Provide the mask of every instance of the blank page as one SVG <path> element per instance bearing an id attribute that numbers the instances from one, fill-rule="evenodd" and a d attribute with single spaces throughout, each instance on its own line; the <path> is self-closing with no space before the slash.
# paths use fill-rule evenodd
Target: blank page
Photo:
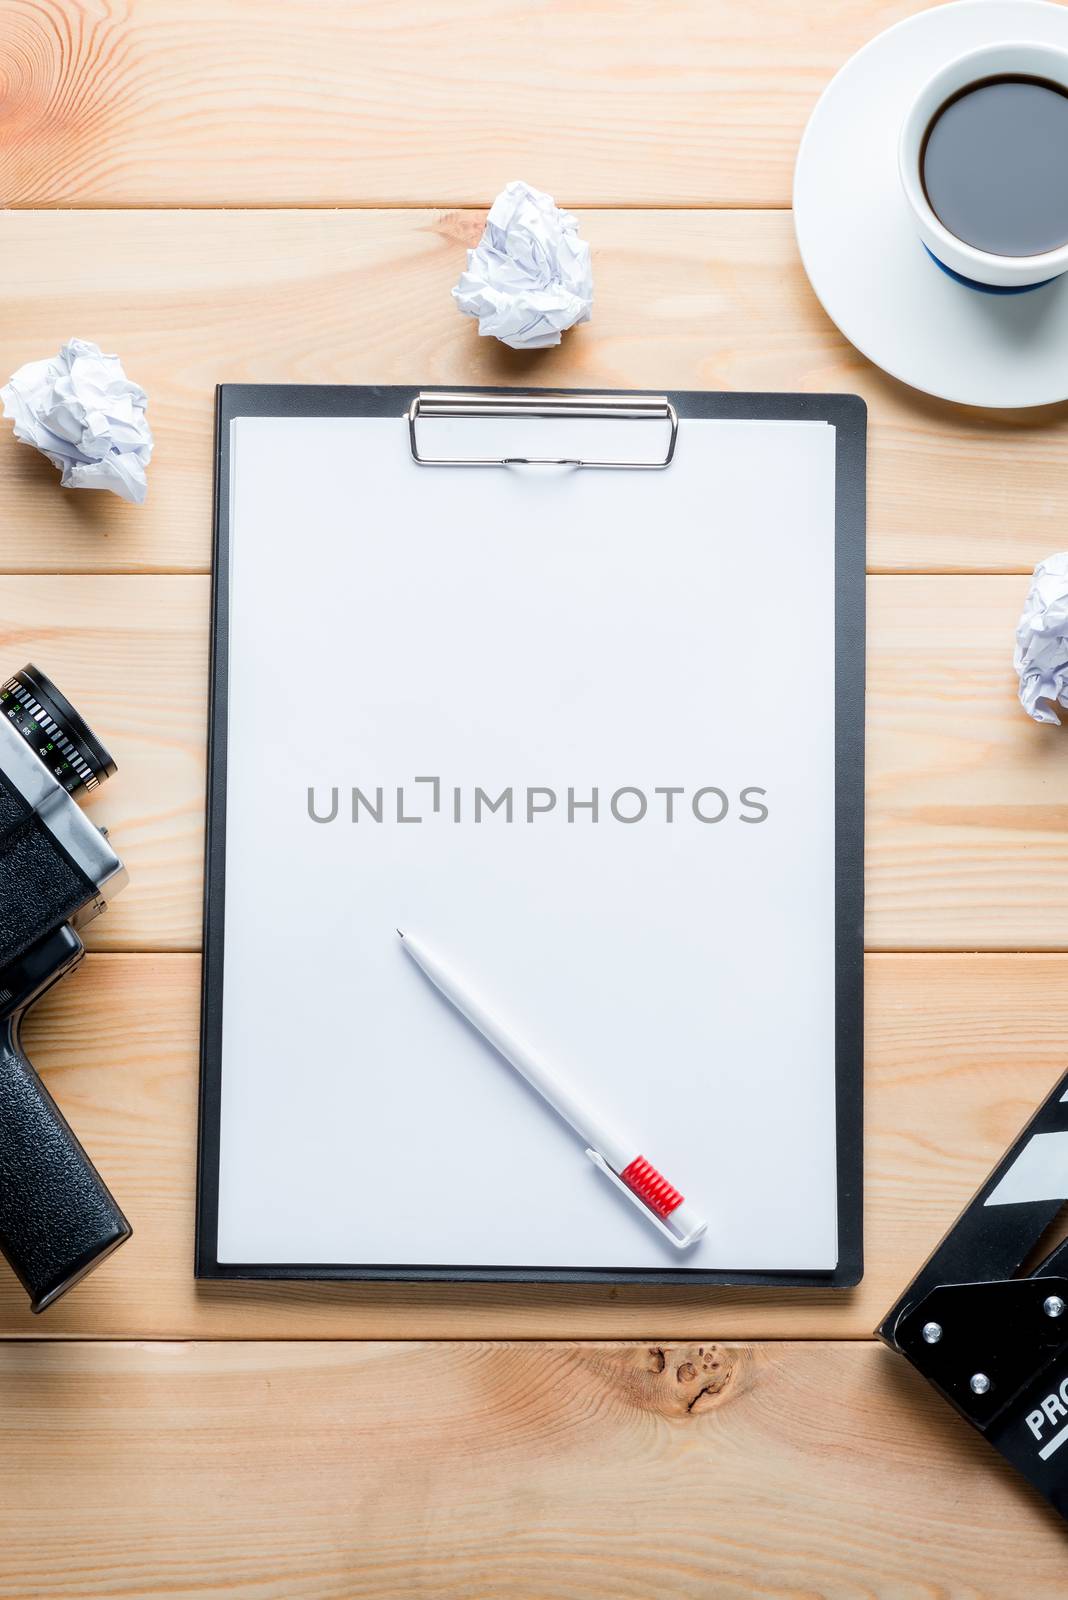
<path id="1" fill-rule="evenodd" d="M 417 467 L 401 418 L 245 418 L 233 423 L 219 1253 L 221 1263 L 830 1270 L 836 1265 L 834 606 L 835 428 L 823 422 L 681 421 L 675 462 L 666 472 Z M 677 1253 L 584 1156 L 582 1142 L 452 1009 L 402 951 L 398 926 L 431 946 L 710 1219 L 706 1238 Z M 514 449 L 505 423 L 462 421 L 462 450 Z M 601 422 L 598 447 L 625 458 L 642 423 Z"/>

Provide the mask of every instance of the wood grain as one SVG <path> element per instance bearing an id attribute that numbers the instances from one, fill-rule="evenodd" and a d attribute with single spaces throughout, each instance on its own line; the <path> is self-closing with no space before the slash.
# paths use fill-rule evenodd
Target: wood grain
<path id="1" fill-rule="evenodd" d="M 1053 1600 L 1064 1593 L 1063 1525 L 901 1361 L 880 1348 L 812 1343 L 749 1348 L 701 1339 L 682 1344 L 518 1345 L 451 1344 L 9 1345 L 0 1352 L 0 1412 L 5 1418 L 5 1448 L 0 1461 L 0 1596 L 197 1600 L 381 1600 L 385 1596 L 510 1600 L 783 1600 L 783 1596 L 843 1600 Z"/>
<path id="2" fill-rule="evenodd" d="M 867 961 L 866 1277 L 858 1291 L 827 1293 L 621 1287 L 195 1284 L 192 1275 L 195 1172 L 199 961 L 187 955 L 92 956 L 32 1014 L 26 1045 L 59 1103 L 132 1219 L 135 1237 L 94 1275 L 41 1318 L 33 1318 L 10 1273 L 0 1270 L 0 1333 L 22 1337 L 559 1337 L 788 1337 L 855 1338 L 868 1335 L 1068 1063 L 1068 956 L 870 956 Z"/>
<path id="3" fill-rule="evenodd" d="M 1018 706 L 1011 663 L 1012 636 L 1025 588 L 1019 577 L 880 577 L 869 579 L 867 942 L 874 949 L 1068 949 L 1068 766 L 1059 729 L 1033 725 Z M 207 577 L 175 576 L 14 576 L 0 580 L 0 650 L 5 671 L 34 659 L 68 689 L 114 753 L 121 769 L 93 804 L 92 815 L 112 828 L 113 843 L 129 864 L 132 884 L 87 934 L 95 949 L 197 949 L 200 941 L 208 596 Z"/>
<path id="4" fill-rule="evenodd" d="M 210 559 L 212 410 L 216 382 L 479 383 L 606 387 L 843 390 L 863 394 L 870 412 L 869 559 L 873 571 L 1024 571 L 1065 542 L 1068 502 L 1064 467 L 1068 412 L 1063 406 L 1025 414 L 980 412 L 921 397 L 872 368 L 831 326 L 806 283 L 787 213 L 588 212 L 581 219 L 595 252 L 596 302 L 593 322 L 569 334 L 558 350 L 523 356 L 483 338 L 456 311 L 449 292 L 482 225 L 479 212 L 13 213 L 4 218 L 5 257 L 17 265 L 4 286 L 2 377 L 77 333 L 121 353 L 129 373 L 147 388 L 157 445 L 146 506 L 133 508 L 108 495 L 61 491 L 50 465 L 0 425 L 0 571 L 207 571 Z"/>
<path id="5" fill-rule="evenodd" d="M 1067 408 L 997 415 L 929 401 L 870 368 L 823 316 L 799 265 L 788 211 L 789 198 L 796 141 L 818 94 L 842 60 L 919 0 L 338 0 L 0 0 L 0 192 L 6 272 L 0 378 L 76 333 L 116 350 L 149 393 L 157 446 L 145 508 L 59 490 L 51 467 L 0 431 L 0 666 L 36 658 L 69 690 L 118 755 L 120 772 L 92 808 L 130 864 L 133 885 L 91 933 L 97 952 L 37 1009 L 26 1032 L 31 1055 L 135 1223 L 134 1240 L 40 1320 L 0 1264 L 0 1600 L 37 1594 L 81 1600 L 339 1600 L 422 1594 L 438 1600 L 690 1600 L 1050 1600 L 1063 1593 L 1063 1528 L 921 1383 L 866 1336 L 1066 1064 L 1068 954 L 920 954 L 925 949 L 1068 951 L 1068 769 L 1060 731 L 1034 728 L 1016 706 L 1009 652 L 1024 585 L 1018 575 L 1065 542 Z M 196 1285 L 192 1277 L 200 914 L 213 388 L 219 380 L 854 390 L 870 411 L 869 827 L 866 1089 L 866 1280 L 846 1294 L 480 1286 Z M 522 358 L 476 336 L 448 296 L 495 191 L 522 174 L 576 208 L 595 253 L 596 314 L 556 351 Z M 789 715 L 789 681 L 774 687 L 770 715 Z M 563 1336 L 636 1344 L 543 1344 Z"/>
<path id="6" fill-rule="evenodd" d="M 1059 728 L 1049 740 L 1019 707 L 1011 661 L 1012 640 L 1025 586 L 1012 578 L 903 577 L 869 579 L 867 711 L 867 942 L 871 948 L 1068 948 L 1068 855 L 1064 844 L 1068 815 L 1068 767 Z"/>
<path id="7" fill-rule="evenodd" d="M 632 0 L 307 0 L 296 9 L 260 0 L 4 0 L 0 8 L 0 195 L 8 206 L 228 206 L 487 205 L 506 180 L 523 175 L 570 205 L 787 205 L 797 140 L 822 87 L 855 49 L 918 5 L 884 0 L 819 0 L 802 8 L 790 0 L 661 0 L 654 6 Z"/>
<path id="8" fill-rule="evenodd" d="M 67 690 L 118 761 L 120 774 L 91 807 L 95 822 L 120 829 L 113 842 L 130 870 L 131 886 L 87 932 L 87 941 L 114 947 L 198 947 L 199 940 L 205 770 L 208 579 L 176 576 L 161 578 L 8 578 L 0 581 L 0 640 L 6 672 L 33 660 Z"/>

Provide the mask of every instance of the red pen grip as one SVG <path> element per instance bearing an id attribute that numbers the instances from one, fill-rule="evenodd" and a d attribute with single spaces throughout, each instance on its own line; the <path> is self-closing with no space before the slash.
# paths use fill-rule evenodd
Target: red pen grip
<path id="1" fill-rule="evenodd" d="M 620 1174 L 622 1181 L 647 1205 L 662 1218 L 666 1218 L 683 1203 L 684 1198 L 645 1157 L 639 1155 L 632 1160 Z"/>

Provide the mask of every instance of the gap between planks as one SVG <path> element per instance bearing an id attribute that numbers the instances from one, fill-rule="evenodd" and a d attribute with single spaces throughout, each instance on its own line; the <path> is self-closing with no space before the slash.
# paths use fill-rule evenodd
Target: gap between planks
<path id="1" fill-rule="evenodd" d="M 325 201 L 295 205 L 290 202 L 266 203 L 233 203 L 223 206 L 201 203 L 146 202 L 141 204 L 60 204 L 9 202 L 1 208 L 7 212 L 22 213 L 90 214 L 116 212 L 143 212 L 164 211 L 233 213 L 276 212 L 303 213 L 328 212 L 365 213 L 423 211 L 447 211 L 488 212 L 493 203 L 493 197 L 483 201 L 438 199 L 434 200 L 400 201 L 389 200 Z M 791 202 L 757 205 L 745 201 L 680 204 L 636 201 L 621 201 L 617 203 L 583 203 L 564 208 L 573 214 L 623 212 L 675 213 L 680 215 L 726 212 L 781 213 L 793 210 Z"/>
<path id="2" fill-rule="evenodd" d="M 897 947 L 878 944 L 864 944 L 864 955 L 870 957 L 903 957 L 925 960 L 941 957 L 952 958 L 963 956 L 974 958 L 1017 956 L 1051 957 L 1068 955 L 1068 946 L 1056 945 L 957 946 L 945 945 L 926 947 Z M 87 947 L 88 953 L 102 955 L 158 957 L 163 956 L 201 957 L 202 946 L 160 944 L 156 945 L 109 943 L 105 949 L 97 949 L 90 943 Z"/>
<path id="3" fill-rule="evenodd" d="M 58 579 L 99 576 L 104 577 L 182 577 L 211 575 L 212 569 L 209 565 L 193 567 L 162 567 L 147 569 L 143 567 L 108 567 L 59 570 L 52 568 L 6 567 L 0 564 L 0 578 L 45 577 Z M 1030 565 L 973 568 L 941 567 L 906 568 L 875 565 L 865 567 L 866 576 L 885 578 L 958 578 L 1031 576 L 1033 569 Z"/>
<path id="4" fill-rule="evenodd" d="M 48 1345 L 94 1345 L 132 1348 L 161 1345 L 189 1347 L 216 1346 L 231 1347 L 238 1344 L 299 1346 L 360 1344 L 501 1347 L 516 1345 L 535 1346 L 597 1347 L 612 1344 L 636 1348 L 649 1345 L 691 1345 L 698 1339 L 691 1331 L 675 1334 L 662 1328 L 644 1335 L 629 1332 L 624 1336 L 515 1333 L 481 1336 L 361 1333 L 343 1334 L 315 1333 L 253 1333 L 177 1335 L 163 1333 L 123 1334 L 62 1333 L 33 1335 L 0 1332 L 0 1350 L 21 1346 L 32 1350 Z M 775 1347 L 820 1344 L 867 1349 L 879 1342 L 874 1332 L 867 1337 L 818 1333 L 708 1336 L 707 1343 L 736 1347 Z M 795 1290 L 785 1287 L 781 1292 L 787 1299 Z M 315 1289 L 317 1280 L 305 1280 L 308 1288 Z M 233 1280 L 239 1285 L 250 1280 Z"/>

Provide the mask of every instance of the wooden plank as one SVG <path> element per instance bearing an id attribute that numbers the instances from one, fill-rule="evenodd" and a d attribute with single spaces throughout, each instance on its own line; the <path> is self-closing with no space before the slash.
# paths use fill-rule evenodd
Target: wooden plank
<path id="1" fill-rule="evenodd" d="M 441 1600 L 577 1600 L 802 1595 L 838 1600 L 980 1595 L 986 1600 L 1054 1600 L 1064 1592 L 1063 1525 L 901 1360 L 876 1347 L 810 1343 L 751 1347 L 717 1344 L 710 1337 L 681 1344 L 513 1345 L 453 1344 L 9 1345 L 0 1352 L 0 1408 L 6 1423 L 0 1466 L 1 1594 L 184 1600 L 370 1600 L 419 1595 Z"/>
<path id="2" fill-rule="evenodd" d="M 399 213 L 12 213 L 4 219 L 7 254 L 20 265 L 4 288 L 4 377 L 22 362 L 49 354 L 74 332 L 122 353 L 128 372 L 146 386 L 157 443 L 146 506 L 134 509 L 106 494 L 64 493 L 51 466 L 0 426 L 0 490 L 6 511 L 0 542 L 0 571 L 205 571 L 210 561 L 212 393 L 218 380 L 504 384 L 856 391 L 868 400 L 871 422 L 869 558 L 874 570 L 1025 570 L 1066 541 L 1065 409 L 998 415 L 927 400 L 876 371 L 841 338 L 816 303 L 798 260 L 788 213 L 588 212 L 581 219 L 595 252 L 596 300 L 593 322 L 567 335 L 559 350 L 523 357 L 477 335 L 474 324 L 458 315 L 448 292 L 482 226 L 478 213 L 416 211 Z M 51 170 L 35 150 L 35 171 Z"/>
<path id="3" fill-rule="evenodd" d="M 8 1270 L 0 1269 L 0 1333 L 22 1337 L 636 1337 L 865 1337 L 875 1326 L 1067 1064 L 1068 956 L 869 956 L 867 963 L 867 1273 L 859 1290 L 839 1293 L 613 1287 L 195 1284 L 192 1276 L 196 1126 L 199 961 L 194 956 L 93 956 L 31 1014 L 26 1048 L 133 1221 L 135 1236 L 113 1259 L 41 1318 L 34 1318 Z"/>
<path id="4" fill-rule="evenodd" d="M 301 206 L 487 204 L 506 180 L 518 174 L 556 193 L 561 204 L 787 205 L 797 144 L 812 104 L 840 64 L 873 35 L 918 7 L 913 0 L 825 0 L 801 9 L 790 0 L 664 0 L 656 5 L 578 0 L 308 0 L 295 12 L 267 0 L 148 0 L 89 6 L 74 0 L 5 0 L 0 9 L 0 82 L 4 83 L 0 193 L 6 206 Z"/>
<path id="5" fill-rule="evenodd" d="M 118 896 L 106 915 L 87 929 L 87 942 L 110 947 L 199 947 L 205 771 L 208 579 L 172 576 L 152 578 L 33 577 L 0 579 L 0 636 L 6 673 L 32 660 L 51 675 L 99 734 L 118 762 L 120 772 L 90 807 L 94 821 L 116 829 L 113 843 L 131 871 L 131 887 Z"/>
<path id="6" fill-rule="evenodd" d="M 1068 948 L 1068 856 L 1063 841 L 1068 818 L 1068 776 L 1058 732 L 1033 723 L 1020 708 L 1012 662 L 1013 636 L 1026 585 L 1009 578 L 891 577 L 869 580 L 867 867 L 867 942 L 871 948 Z"/>
<path id="7" fill-rule="evenodd" d="M 1068 948 L 1068 771 L 1058 730 L 1034 725 L 1018 706 L 1011 663 L 1012 636 L 1025 588 L 1019 577 L 882 577 L 871 578 L 868 686 L 868 944 L 879 949 Z M 0 579 L 0 639 L 6 671 L 34 659 L 73 697 L 116 755 L 120 770 L 91 807 L 130 866 L 131 885 L 87 934 L 95 949 L 197 949 L 200 940 L 208 579 L 198 576 L 23 576 Z"/>

